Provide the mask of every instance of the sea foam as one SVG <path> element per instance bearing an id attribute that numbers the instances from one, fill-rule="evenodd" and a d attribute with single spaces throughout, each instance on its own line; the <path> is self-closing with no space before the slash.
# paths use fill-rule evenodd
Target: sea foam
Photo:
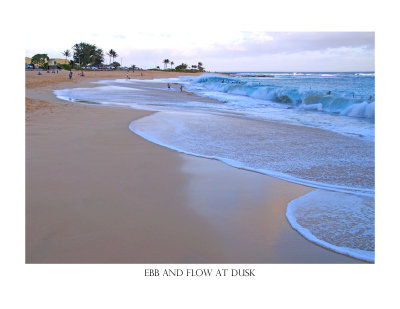
<path id="1" fill-rule="evenodd" d="M 327 248 L 343 254 L 370 262 L 374 262 L 375 241 L 375 227 L 374 220 L 375 216 L 374 203 L 373 199 L 359 196 L 351 194 L 347 194 L 322 190 L 316 190 L 290 202 L 287 207 L 286 215 L 292 227 L 307 239 L 320 245 Z"/>
<path id="2" fill-rule="evenodd" d="M 169 112 L 164 111 L 133 121 L 129 128 L 137 134 L 149 140 L 175 150 L 186 153 L 220 160 L 236 167 L 244 168 L 302 184 L 345 192 L 357 192 L 358 194 L 373 195 L 374 189 L 374 148 L 373 143 L 332 133 L 314 129 L 247 119 L 243 118 L 209 114 L 205 113 Z"/>

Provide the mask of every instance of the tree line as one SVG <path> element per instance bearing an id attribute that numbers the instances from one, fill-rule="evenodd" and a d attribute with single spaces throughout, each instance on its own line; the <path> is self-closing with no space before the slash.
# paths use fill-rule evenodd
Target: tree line
<path id="1" fill-rule="evenodd" d="M 102 49 L 93 44 L 85 43 L 86 42 L 81 42 L 73 45 L 72 50 L 73 54 L 70 53 L 72 52 L 68 49 L 62 52 L 65 57 L 66 61 L 68 61 L 68 58 L 72 56 L 73 59 L 69 61 L 69 65 L 63 65 L 66 69 L 75 67 L 78 63 L 80 68 L 88 66 L 99 66 L 103 65 L 105 55 L 109 56 L 109 61 L 110 65 L 116 68 L 120 66 L 120 64 L 114 60 L 118 57 L 117 51 L 111 49 L 105 53 Z M 205 72 L 202 62 L 198 62 L 197 65 L 191 65 L 191 69 L 187 64 L 183 63 L 173 68 L 174 62 L 168 59 L 164 59 L 164 69 L 167 69 L 168 64 L 170 64 L 172 70 L 180 71 L 201 72 Z M 47 54 L 36 54 L 31 58 L 31 63 L 39 66 L 40 67 L 46 68 L 49 58 Z M 158 65 L 156 69 L 160 69 Z M 134 65 L 130 67 L 135 67 Z"/>
<path id="2" fill-rule="evenodd" d="M 77 63 L 80 68 L 87 66 L 98 66 L 103 65 L 105 53 L 102 49 L 97 47 L 96 45 L 82 42 L 75 44 L 72 48 L 72 52 L 68 49 L 60 53 L 64 56 L 67 62 L 68 58 L 72 56 L 72 60 L 69 61 L 69 65 L 63 65 L 66 69 L 66 66 L 70 68 L 75 67 Z M 31 59 L 31 64 L 36 65 L 43 68 L 47 68 L 49 58 L 47 54 L 35 54 Z M 117 52 L 111 49 L 105 54 L 110 57 L 110 65 L 119 68 L 120 64 L 114 60 L 118 57 Z M 111 64 L 111 58 L 114 61 Z"/>
<path id="3" fill-rule="evenodd" d="M 183 63 L 175 67 L 174 70 L 182 72 L 187 71 L 194 72 L 192 71 L 204 72 L 205 70 L 202 62 L 198 62 L 198 64 L 196 65 L 191 65 L 191 70 L 187 64 Z M 164 70 L 166 70 L 169 63 L 171 66 L 171 71 L 173 68 L 174 62 L 169 60 L 170 59 L 164 59 L 163 62 L 164 66 Z M 160 68 L 158 67 L 157 67 L 158 69 Z"/>

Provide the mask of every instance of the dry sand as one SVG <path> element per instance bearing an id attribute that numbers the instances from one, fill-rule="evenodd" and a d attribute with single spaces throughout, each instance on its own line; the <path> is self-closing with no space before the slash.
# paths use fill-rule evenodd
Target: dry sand
<path id="1" fill-rule="evenodd" d="M 90 72 L 80 78 L 76 72 L 70 82 L 66 73 L 38 75 L 34 72 L 26 72 L 26 263 L 33 263 L 356 263 L 360 261 L 330 251 L 309 242 L 292 229 L 285 217 L 287 203 L 313 189 L 256 173 L 230 167 L 218 161 L 184 155 L 148 142 L 127 129 L 130 122 L 151 112 L 130 109 L 72 104 L 57 99 L 52 93 L 53 89 L 97 86 L 88 82 L 102 78 L 124 78 L 127 72 Z M 143 77 L 137 72 L 129 75 L 136 78 L 172 77 L 183 74 L 145 71 Z"/>

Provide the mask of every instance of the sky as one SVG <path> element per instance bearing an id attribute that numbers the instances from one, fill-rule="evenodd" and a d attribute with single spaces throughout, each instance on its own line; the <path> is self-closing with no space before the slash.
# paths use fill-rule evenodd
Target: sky
<path id="1" fill-rule="evenodd" d="M 194 65 L 201 61 L 207 71 L 374 71 L 375 39 L 375 32 L 309 32 L 279 32 L 257 31 L 241 31 L 236 29 L 219 31 L 198 31 L 164 30 L 128 29 L 124 28 L 104 31 L 95 31 L 100 29 L 88 29 L 77 34 L 73 32 L 68 32 L 50 41 L 45 38 L 41 39 L 27 40 L 25 52 L 26 56 L 30 57 L 37 53 L 46 53 L 51 57 L 63 58 L 62 51 L 67 49 L 72 50 L 72 46 L 76 43 L 83 42 L 94 44 L 105 52 L 113 49 L 117 52 L 118 56 L 115 60 L 125 66 L 135 65 L 144 69 L 156 67 L 164 68 L 163 60 L 168 59 L 176 65 L 183 63 Z M 110 59 L 105 54 L 105 63 L 109 63 Z"/>
<path id="2" fill-rule="evenodd" d="M 32 15 L 29 10 L 23 12 L 24 20 L 31 21 L 27 32 L 24 27 L 24 55 L 30 57 L 37 53 L 46 53 L 53 58 L 63 58 L 62 52 L 80 42 L 94 44 L 105 52 L 114 49 L 119 56 L 115 59 L 124 66 L 135 65 L 144 69 L 153 68 L 157 66 L 164 67 L 163 60 L 168 59 L 176 65 L 183 63 L 194 65 L 201 61 L 207 71 L 292 71 L 375 71 L 375 29 L 372 25 L 377 10 L 361 1 L 336 0 L 334 5 L 328 5 L 323 1 L 312 0 L 294 1 L 283 0 L 271 3 L 266 1 L 254 0 L 239 1 L 235 0 L 213 0 L 191 1 L 177 0 L 159 1 L 155 0 L 133 1 L 116 0 L 112 2 L 100 0 L 92 1 L 70 0 L 66 2 L 58 2 L 54 0 L 42 0 L 41 6 L 54 9 L 45 15 Z M 109 63 L 109 57 L 105 55 L 105 64 Z M 60 14 L 67 9 L 68 14 Z"/>

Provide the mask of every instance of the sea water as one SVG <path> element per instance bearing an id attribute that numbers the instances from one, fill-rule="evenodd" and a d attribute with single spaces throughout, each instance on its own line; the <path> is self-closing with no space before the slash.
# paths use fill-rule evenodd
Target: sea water
<path id="1" fill-rule="evenodd" d="M 159 112 L 134 121 L 129 125 L 132 131 L 148 140 L 178 151 L 208 158 L 215 158 L 233 166 L 256 171 L 319 189 L 289 203 L 287 211 L 287 217 L 292 226 L 308 239 L 335 251 L 369 261 L 373 261 L 374 249 L 374 172 L 375 106 L 374 73 L 250 73 L 237 73 L 233 76 L 210 74 L 169 79 L 143 80 L 121 80 L 100 81 L 99 87 L 57 90 L 56 95 L 69 101 L 115 105 L 126 105 L 136 108 L 153 110 Z M 184 85 L 184 91 L 199 95 L 183 100 L 175 95 L 179 87 L 166 88 L 167 83 Z"/>

